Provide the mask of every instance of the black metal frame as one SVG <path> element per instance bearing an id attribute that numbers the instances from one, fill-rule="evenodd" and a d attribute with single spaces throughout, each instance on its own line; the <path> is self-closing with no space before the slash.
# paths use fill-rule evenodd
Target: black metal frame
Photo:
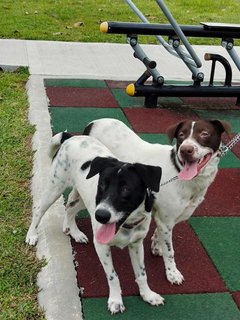
<path id="1" fill-rule="evenodd" d="M 141 58 L 135 51 L 134 56 L 142 61 L 147 69 L 131 87 L 135 90 L 127 90 L 128 94 L 134 96 L 145 96 L 145 107 L 156 107 L 157 103 L 158 97 L 162 96 L 181 97 L 199 97 L 237 97 L 236 105 L 240 105 L 240 86 L 232 86 L 232 69 L 227 59 L 220 55 L 216 54 L 205 54 L 205 61 L 212 61 L 210 80 L 208 85 L 202 85 L 204 76 L 201 72 L 197 72 L 196 76 L 192 75 L 193 84 L 188 86 L 164 85 L 164 78 L 156 71 L 156 62 L 141 54 Z M 127 34 L 128 42 L 134 49 L 138 43 L 138 35 L 154 35 L 169 36 L 169 42 L 179 47 L 180 40 L 176 35 L 172 25 L 164 24 L 136 23 L 118 22 L 107 22 L 107 30 L 104 32 L 122 34 Z M 235 25 L 213 26 L 206 24 L 196 26 L 179 25 L 185 36 L 196 37 L 220 38 L 223 42 L 227 43 L 226 48 L 228 50 L 233 48 L 234 43 L 234 39 L 240 39 L 240 26 Z M 214 86 L 214 75 L 216 62 L 221 63 L 225 70 L 225 80 L 223 85 Z M 152 84 L 144 84 L 152 75 L 153 79 Z M 155 72 L 153 77 L 153 71 Z"/>

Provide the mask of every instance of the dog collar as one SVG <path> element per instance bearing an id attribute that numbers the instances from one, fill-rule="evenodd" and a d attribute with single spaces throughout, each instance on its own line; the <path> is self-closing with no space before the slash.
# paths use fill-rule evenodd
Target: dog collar
<path id="1" fill-rule="evenodd" d="M 139 220 L 135 222 L 130 224 L 126 224 L 126 223 L 122 225 L 122 227 L 128 229 L 132 229 L 142 223 L 146 218 L 147 217 L 144 217 Z"/>
<path id="2" fill-rule="evenodd" d="M 172 163 L 177 171 L 180 172 L 181 170 L 181 166 L 182 166 L 177 154 L 176 150 L 175 149 L 174 147 L 171 151 L 171 155 L 170 155 Z"/>

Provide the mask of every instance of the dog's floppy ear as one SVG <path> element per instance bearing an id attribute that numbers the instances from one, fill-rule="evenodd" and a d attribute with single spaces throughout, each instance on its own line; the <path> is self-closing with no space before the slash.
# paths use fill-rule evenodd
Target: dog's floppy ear
<path id="1" fill-rule="evenodd" d="M 166 132 L 168 136 L 170 143 L 172 143 L 173 139 L 177 137 L 177 134 L 181 127 L 184 122 L 183 120 L 182 122 L 172 125 L 169 127 L 168 127 Z"/>
<path id="2" fill-rule="evenodd" d="M 115 166 L 118 162 L 118 160 L 110 157 L 97 157 L 93 159 L 90 165 L 90 169 L 88 174 L 86 177 L 86 179 L 88 179 L 94 176 L 102 171 L 106 168 L 108 167 Z"/>
<path id="3" fill-rule="evenodd" d="M 162 174 L 162 170 L 161 167 L 148 165 L 137 163 L 135 163 L 134 166 L 137 172 L 141 177 L 144 182 L 149 189 L 155 192 L 158 192 L 159 190 L 160 182 Z"/>
<path id="4" fill-rule="evenodd" d="M 210 121 L 217 129 L 220 133 L 221 135 L 224 131 L 225 132 L 228 134 L 226 135 L 230 135 L 231 131 L 231 129 L 230 125 L 227 121 L 221 120 L 210 120 Z"/>

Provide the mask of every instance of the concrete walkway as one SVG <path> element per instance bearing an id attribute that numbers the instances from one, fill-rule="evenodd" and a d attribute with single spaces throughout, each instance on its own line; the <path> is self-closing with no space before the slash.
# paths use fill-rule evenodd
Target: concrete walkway
<path id="1" fill-rule="evenodd" d="M 11 70 L 18 66 L 28 66 L 31 74 L 27 86 L 29 101 L 29 121 L 36 126 L 36 132 L 33 138 L 33 149 L 36 150 L 33 168 L 32 192 L 34 206 L 37 205 L 45 185 L 45 180 L 48 174 L 50 161 L 46 153 L 49 141 L 52 134 L 48 109 L 48 103 L 44 88 L 43 79 L 50 78 L 108 79 L 115 80 L 136 80 L 145 69 L 141 63 L 133 57 L 130 46 L 123 44 L 80 43 L 40 41 L 10 40 L 0 40 L 0 67 L 4 70 Z M 38 277 L 38 284 L 40 289 L 39 302 L 45 311 L 47 320 L 82 320 L 82 312 L 76 280 L 76 274 L 73 262 L 72 249 L 69 238 L 59 231 L 62 227 L 64 208 L 62 198 L 45 214 L 39 229 L 40 239 L 37 246 L 37 256 L 41 258 L 45 257 L 48 262 L 41 272 Z M 159 72 L 167 79 L 174 80 L 191 80 L 191 76 L 188 70 L 180 60 L 171 56 L 161 46 L 143 45 L 144 49 L 151 59 L 156 60 Z M 195 46 L 194 48 L 202 61 L 205 52 L 218 53 L 228 58 L 227 54 L 222 47 L 213 47 Z M 203 62 L 203 71 L 207 81 L 210 71 L 210 62 Z M 233 73 L 233 79 L 239 81 L 239 72 L 232 63 Z M 222 67 L 219 67 L 216 73 L 216 79 L 222 80 Z M 240 56 L 240 48 L 236 48 L 236 49 Z"/>

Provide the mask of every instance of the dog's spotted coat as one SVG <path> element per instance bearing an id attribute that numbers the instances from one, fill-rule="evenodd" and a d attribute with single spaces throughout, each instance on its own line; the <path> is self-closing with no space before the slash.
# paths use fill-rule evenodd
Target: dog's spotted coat
<path id="1" fill-rule="evenodd" d="M 173 284 L 181 284 L 184 278 L 176 266 L 172 241 L 172 232 L 175 225 L 179 222 L 188 219 L 203 200 L 209 186 L 213 181 L 217 173 L 219 160 L 219 147 L 221 143 L 221 136 L 224 131 L 229 131 L 229 126 L 226 122 L 215 120 L 207 121 L 203 120 L 193 121 L 184 121 L 170 127 L 167 132 L 171 142 L 175 138 L 177 143 L 173 146 L 169 145 L 153 144 L 144 141 L 139 137 L 123 123 L 114 119 L 101 119 L 91 122 L 85 129 L 84 134 L 92 136 L 98 139 L 104 144 L 122 161 L 134 162 L 138 162 L 162 167 L 162 181 L 164 182 L 178 175 L 179 179 L 173 181 L 163 186 L 159 192 L 155 195 L 156 198 L 154 203 L 153 214 L 157 227 L 152 238 L 152 253 L 155 255 L 162 255 L 164 261 L 167 279 Z"/>
<path id="2" fill-rule="evenodd" d="M 88 243 L 86 235 L 77 228 L 75 217 L 78 211 L 86 208 L 90 214 L 93 231 L 95 248 L 107 277 L 109 289 L 108 307 L 111 313 L 123 312 L 125 308 L 122 300 L 120 283 L 113 266 L 110 247 L 114 245 L 122 248 L 128 246 L 136 281 L 139 287 L 140 294 L 143 300 L 153 305 L 163 304 L 164 300 L 160 295 L 152 291 L 148 286 L 144 263 L 143 241 L 148 231 L 151 218 L 151 211 L 154 199 L 152 191 L 158 191 L 161 177 L 161 167 L 137 163 L 131 164 L 119 161 L 110 151 L 95 138 L 85 136 L 73 137 L 66 133 L 59 133 L 51 139 L 50 155 L 53 159 L 50 172 L 49 180 L 39 206 L 34 211 L 31 224 L 26 237 L 26 242 L 31 245 L 35 245 L 38 239 L 37 227 L 46 211 L 61 195 L 68 186 L 73 187 L 66 206 L 66 214 L 63 225 L 63 233 L 72 236 L 77 242 Z"/>

